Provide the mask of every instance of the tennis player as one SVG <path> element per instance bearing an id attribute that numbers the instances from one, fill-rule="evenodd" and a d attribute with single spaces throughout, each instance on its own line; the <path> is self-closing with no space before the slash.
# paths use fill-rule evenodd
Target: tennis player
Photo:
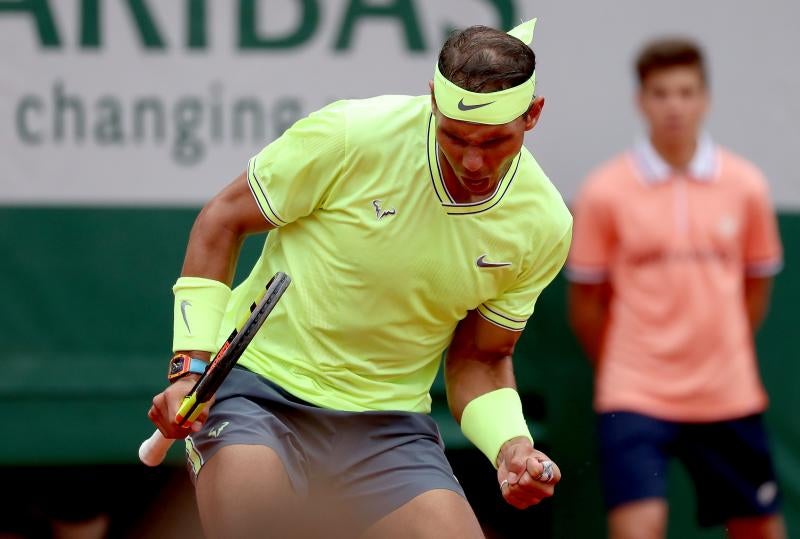
<path id="1" fill-rule="evenodd" d="M 675 457 L 683 461 L 696 487 L 699 523 L 706 526 L 724 524 L 731 539 L 781 539 L 786 536 L 779 512 L 778 488 L 761 416 L 768 402 L 758 374 L 752 338 L 767 310 L 772 277 L 781 267 L 781 245 L 765 179 L 753 164 L 714 143 L 702 126 L 710 102 L 703 54 L 697 44 L 680 38 L 654 41 L 642 49 L 636 64 L 639 85 L 638 102 L 649 132 L 631 150 L 600 166 L 586 181 L 575 203 L 575 239 L 567 268 L 571 286 L 570 314 L 575 331 L 596 364 L 595 400 L 603 479 L 611 539 L 657 539 L 665 536 L 668 509 L 666 499 L 668 463 Z"/>
<path id="2" fill-rule="evenodd" d="M 481 537 L 481 529 L 444 455 L 441 437 L 431 417 L 429 392 L 444 352 L 448 405 L 466 435 L 497 469 L 498 487 L 509 504 L 522 509 L 552 495 L 561 471 L 547 456 L 534 448 L 515 387 L 511 354 L 541 291 L 558 274 L 569 250 L 572 218 L 555 188 L 523 145 L 524 134 L 537 124 L 545 99 L 535 96 L 535 57 L 530 47 L 535 23 L 533 19 L 507 34 L 481 25 L 454 33 L 443 46 L 428 96 L 388 96 L 336 102 L 301 120 L 250 160 L 246 170 L 204 207 L 192 229 L 181 278 L 175 283 L 174 351 L 169 387 L 154 398 L 149 417 L 166 436 L 179 439 L 188 433 L 172 423 L 177 406 L 203 368 L 202 361 L 219 345 L 260 288 L 278 269 L 289 274 L 294 282 L 218 393 L 207 418 L 194 425 L 186 443 L 202 522 L 208 537 L 300 536 L 307 524 L 326 512 L 338 519 L 325 536 L 406 537 Z M 243 237 L 269 230 L 262 254 L 246 280 L 231 292 L 229 288 Z"/>

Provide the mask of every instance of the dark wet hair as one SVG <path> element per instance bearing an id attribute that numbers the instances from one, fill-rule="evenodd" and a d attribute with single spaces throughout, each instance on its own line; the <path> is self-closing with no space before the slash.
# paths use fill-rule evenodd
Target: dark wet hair
<path id="1" fill-rule="evenodd" d="M 478 93 L 485 93 L 503 90 L 522 84 L 530 78 L 535 69 L 535 55 L 531 48 L 520 40 L 501 31 L 489 27 L 478 25 L 451 34 L 442 47 L 438 61 L 439 70 L 448 80 L 466 90 Z"/>

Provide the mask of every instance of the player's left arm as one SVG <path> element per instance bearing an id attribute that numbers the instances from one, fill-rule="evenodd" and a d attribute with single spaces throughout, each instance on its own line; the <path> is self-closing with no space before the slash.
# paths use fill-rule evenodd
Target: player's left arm
<path id="1" fill-rule="evenodd" d="M 512 361 L 512 354 L 521 332 L 503 328 L 488 321 L 476 311 L 471 311 L 459 324 L 447 353 L 445 365 L 445 378 L 449 408 L 456 420 L 461 424 L 465 408 L 476 399 L 490 395 L 504 388 L 516 389 Z M 553 476 L 548 482 L 540 481 L 543 471 L 542 462 L 549 461 L 548 456 L 534 448 L 529 436 L 518 436 L 504 441 L 494 461 L 498 471 L 498 480 L 504 498 L 513 506 L 521 509 L 537 503 L 554 494 L 554 487 L 561 477 L 558 467 L 553 464 Z M 496 417 L 496 421 L 503 421 L 505 417 Z"/>
<path id="2" fill-rule="evenodd" d="M 481 395 L 503 387 L 515 387 L 512 360 L 513 351 L 521 332 L 513 331 L 500 327 L 487 321 L 476 311 L 470 311 L 464 320 L 459 323 L 447 352 L 445 366 L 445 380 L 449 407 L 456 420 L 460 422 L 464 409 L 469 402 Z"/>

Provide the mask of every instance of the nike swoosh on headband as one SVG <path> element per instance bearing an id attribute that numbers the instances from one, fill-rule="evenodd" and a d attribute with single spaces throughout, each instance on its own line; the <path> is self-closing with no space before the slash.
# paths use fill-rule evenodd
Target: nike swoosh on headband
<path id="1" fill-rule="evenodd" d="M 459 110 L 464 111 L 468 111 L 484 107 L 494 103 L 494 101 L 480 104 L 472 105 L 465 105 L 462 98 L 457 105 Z"/>

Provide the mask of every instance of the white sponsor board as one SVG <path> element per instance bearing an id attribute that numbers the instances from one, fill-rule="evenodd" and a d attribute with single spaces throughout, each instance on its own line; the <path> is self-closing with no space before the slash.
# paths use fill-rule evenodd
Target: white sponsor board
<path id="1" fill-rule="evenodd" d="M 392 93 L 425 94 L 439 47 L 449 29 L 479 23 L 507 27 L 525 17 L 540 17 L 535 40 L 540 90 L 547 99 L 544 118 L 526 142 L 567 198 L 571 198 L 589 168 L 630 144 L 639 129 L 632 103 L 631 58 L 644 39 L 660 33 L 675 32 L 699 38 L 709 49 L 715 105 L 709 125 L 718 140 L 753 159 L 768 173 L 779 206 L 800 208 L 800 183 L 794 179 L 794 148 L 800 147 L 799 115 L 800 76 L 791 69 L 791 55 L 800 48 L 800 35 L 790 25 L 800 17 L 800 6 L 789 1 L 757 9 L 743 2 L 644 2 L 628 0 L 611 3 L 504 0 L 183 0 L 0 0 L 0 204 L 197 205 L 244 169 L 247 159 L 297 119 L 334 99 Z M 725 24 L 718 22 L 723 8 Z"/>

